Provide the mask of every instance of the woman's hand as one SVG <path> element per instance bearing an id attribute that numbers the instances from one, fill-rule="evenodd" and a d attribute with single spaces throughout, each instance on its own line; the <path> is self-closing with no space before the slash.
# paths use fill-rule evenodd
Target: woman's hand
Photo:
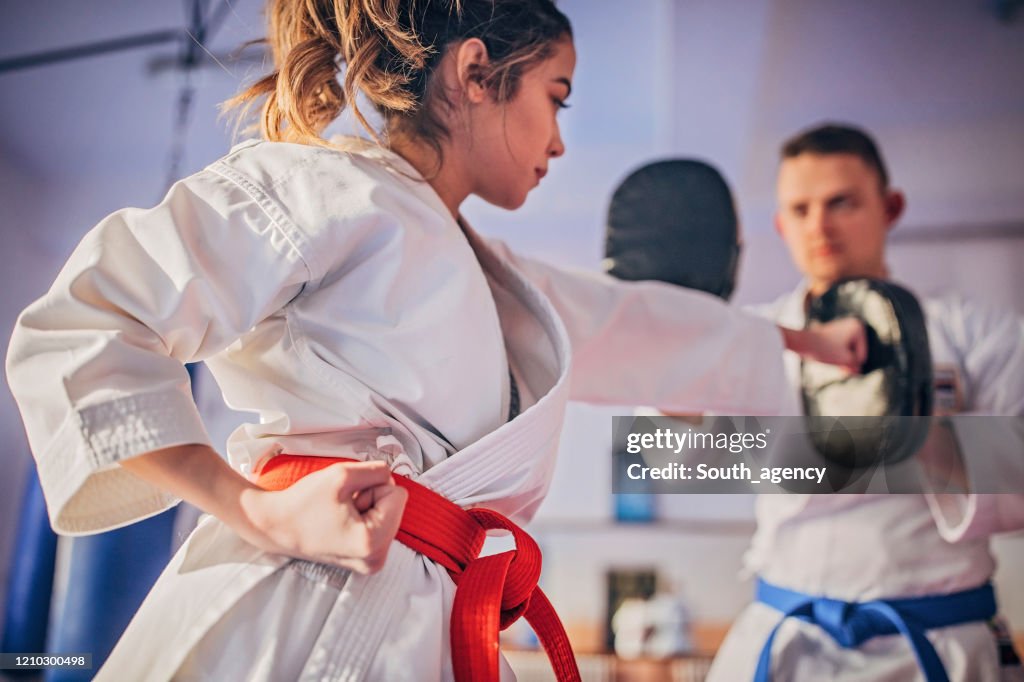
<path id="1" fill-rule="evenodd" d="M 398 530 L 408 493 L 394 483 L 387 465 L 381 462 L 338 463 L 304 477 L 283 491 L 266 491 L 237 473 L 210 446 L 190 444 L 159 449 L 121 462 L 121 466 L 140 478 L 189 502 L 220 519 L 246 541 L 266 551 L 341 566 L 360 573 L 373 573 L 383 566 L 389 547 Z"/>
<path id="2" fill-rule="evenodd" d="M 821 324 L 814 324 L 806 329 L 798 330 L 781 327 L 786 348 L 795 352 L 809 359 L 841 367 L 852 373 L 859 373 L 867 357 L 867 339 L 863 322 L 854 318 L 848 317 Z"/>
<path id="3" fill-rule="evenodd" d="M 339 566 L 364 574 L 374 573 L 384 565 L 388 550 L 398 530 L 408 493 L 393 482 L 389 468 L 382 462 L 360 462 L 356 463 L 338 463 L 304 477 L 286 489 L 278 491 L 250 490 L 243 494 L 240 502 L 260 534 L 257 545 L 268 551 Z"/>

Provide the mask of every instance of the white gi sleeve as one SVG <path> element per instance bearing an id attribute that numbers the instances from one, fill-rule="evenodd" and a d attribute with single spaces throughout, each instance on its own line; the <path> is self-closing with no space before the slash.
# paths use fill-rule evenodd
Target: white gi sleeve
<path id="1" fill-rule="evenodd" d="M 21 412 L 54 529 L 70 536 L 112 529 L 163 511 L 178 501 L 118 466 L 119 461 L 162 447 L 209 441 L 190 393 L 190 383 L 183 363 L 202 360 L 230 345 L 261 320 L 286 305 L 313 276 L 303 256 L 303 236 L 249 186 L 245 188 L 209 168 L 174 185 L 160 205 L 148 210 L 129 208 L 110 215 L 88 233 L 70 257 L 49 292 L 25 309 L 16 323 L 7 357 L 7 376 Z"/>
<path id="2" fill-rule="evenodd" d="M 745 313 L 711 295 L 655 281 L 635 282 L 619 280 L 603 273 L 560 268 L 512 253 L 503 243 L 488 240 L 550 299 L 568 330 L 573 352 L 570 399 L 586 402 L 619 405 L 654 405 L 665 411 L 678 412 L 760 415 L 777 415 L 783 407 L 782 395 L 788 390 L 783 369 L 783 338 L 775 324 Z"/>
<path id="3" fill-rule="evenodd" d="M 951 543 L 1024 528 L 1024 494 L 988 494 L 995 482 L 1010 489 L 1024 489 L 1024 403 L 1024 321 L 1012 314 L 966 303 L 946 307 L 943 322 L 956 337 L 964 353 L 963 362 L 969 385 L 970 411 L 952 420 L 969 485 L 977 485 L 981 493 L 953 494 L 926 492 L 926 496 L 941 535 Z"/>

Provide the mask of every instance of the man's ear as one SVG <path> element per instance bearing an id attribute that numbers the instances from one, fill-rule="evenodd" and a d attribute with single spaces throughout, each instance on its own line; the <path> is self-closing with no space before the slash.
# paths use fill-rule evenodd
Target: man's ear
<path id="1" fill-rule="evenodd" d="M 906 205 L 906 200 L 905 196 L 901 191 L 892 189 L 886 191 L 885 202 L 886 215 L 888 222 L 888 230 L 892 228 L 905 211 Z"/>
<path id="2" fill-rule="evenodd" d="M 476 104 L 484 102 L 488 96 L 487 88 L 484 83 L 484 73 L 489 63 L 489 57 L 487 49 L 483 42 L 478 38 L 471 38 L 460 43 L 456 49 L 455 58 L 458 83 L 468 102 Z"/>

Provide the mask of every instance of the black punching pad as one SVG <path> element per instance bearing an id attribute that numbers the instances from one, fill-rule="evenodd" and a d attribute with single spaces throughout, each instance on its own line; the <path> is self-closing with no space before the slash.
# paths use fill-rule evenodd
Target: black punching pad
<path id="1" fill-rule="evenodd" d="M 681 159 L 651 163 L 631 173 L 614 192 L 608 212 L 604 268 L 610 275 L 627 280 L 657 280 L 701 290 L 728 300 L 734 288 L 739 255 L 737 215 L 729 188 L 719 172 L 708 164 L 695 160 Z"/>
<path id="2" fill-rule="evenodd" d="M 928 419 L 901 419 L 901 417 L 929 417 L 933 406 L 932 365 L 924 314 L 916 298 L 909 291 L 889 282 L 871 279 L 849 279 L 838 283 L 810 303 L 807 322 L 826 322 L 845 317 L 855 317 L 865 324 L 868 342 L 867 358 L 860 374 L 850 375 L 833 366 L 805 360 L 802 366 L 802 393 L 812 442 L 817 450 L 830 461 L 850 467 L 861 467 L 901 461 L 912 455 L 921 447 L 927 434 Z"/>

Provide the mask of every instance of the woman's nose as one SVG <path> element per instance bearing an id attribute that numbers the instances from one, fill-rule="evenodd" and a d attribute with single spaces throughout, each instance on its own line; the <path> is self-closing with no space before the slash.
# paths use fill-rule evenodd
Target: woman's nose
<path id="1" fill-rule="evenodd" d="M 565 153 L 565 146 L 560 134 L 560 130 L 556 126 L 551 144 L 549 146 L 548 153 L 551 158 L 557 158 L 561 156 Z"/>

